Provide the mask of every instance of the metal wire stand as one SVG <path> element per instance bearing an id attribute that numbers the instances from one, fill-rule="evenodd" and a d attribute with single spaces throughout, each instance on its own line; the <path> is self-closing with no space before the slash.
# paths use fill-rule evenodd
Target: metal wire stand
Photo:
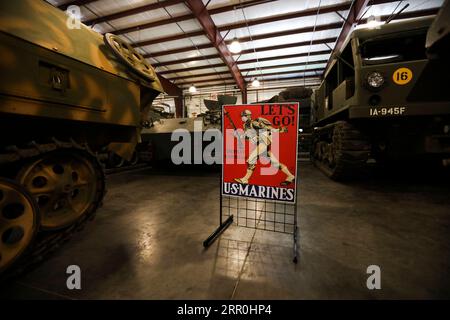
<path id="1" fill-rule="evenodd" d="M 203 243 L 205 248 L 209 247 L 217 238 L 225 230 L 234 222 L 238 226 L 287 234 L 292 234 L 293 238 L 293 262 L 298 263 L 298 231 L 297 204 L 276 202 L 260 199 L 226 196 L 222 195 L 222 177 L 220 183 L 220 199 L 219 222 L 219 226 Z"/>

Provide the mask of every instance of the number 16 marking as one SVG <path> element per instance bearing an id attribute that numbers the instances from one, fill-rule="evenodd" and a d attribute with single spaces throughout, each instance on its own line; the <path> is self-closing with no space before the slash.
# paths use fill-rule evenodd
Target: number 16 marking
<path id="1" fill-rule="evenodd" d="M 413 76 L 413 72 L 408 68 L 403 67 L 398 69 L 394 72 L 392 77 L 394 82 L 399 85 L 404 85 L 408 83 L 412 80 Z"/>

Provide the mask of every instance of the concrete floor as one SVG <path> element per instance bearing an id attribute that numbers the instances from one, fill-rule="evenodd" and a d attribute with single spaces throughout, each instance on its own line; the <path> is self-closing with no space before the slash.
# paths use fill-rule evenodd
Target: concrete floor
<path id="1" fill-rule="evenodd" d="M 33 271 L 0 289 L 1 298 L 84 299 L 311 299 L 450 298 L 450 188 L 447 182 L 418 181 L 415 177 L 399 178 L 388 175 L 372 177 L 369 181 L 343 184 L 330 181 L 308 163 L 302 162 L 300 166 L 300 200 L 298 206 L 301 237 L 299 265 L 292 264 L 292 237 L 287 235 L 232 226 L 207 250 L 202 249 L 202 241 L 216 228 L 218 216 L 218 172 L 190 170 L 161 173 L 149 169 L 110 176 L 108 180 L 109 191 L 95 221 Z M 80 265 L 82 272 L 82 290 L 66 290 L 66 267 L 73 264 Z M 366 287 L 366 267 L 373 264 L 381 266 L 381 290 L 370 291 Z"/>

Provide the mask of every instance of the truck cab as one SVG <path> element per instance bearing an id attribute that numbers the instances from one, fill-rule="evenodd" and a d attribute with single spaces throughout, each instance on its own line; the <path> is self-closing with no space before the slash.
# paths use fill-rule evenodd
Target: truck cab
<path id="1" fill-rule="evenodd" d="M 425 46 L 428 30 L 433 21 L 433 17 L 382 24 L 374 29 L 364 28 L 356 29 L 346 42 L 341 52 L 335 54 L 320 86 L 314 93 L 312 111 L 312 121 L 315 127 L 316 141 L 312 154 L 330 163 L 324 165 L 328 167 L 345 151 L 333 144 L 333 135 L 337 134 L 335 130 L 346 130 L 359 133 L 359 137 L 352 139 L 358 142 L 362 149 L 357 146 L 346 146 L 353 151 L 362 152 L 355 158 L 348 154 L 349 162 L 357 161 L 360 165 L 371 157 L 400 157 L 422 154 L 431 154 L 450 155 L 450 138 L 449 134 L 450 116 L 450 92 L 447 87 L 446 76 L 450 70 L 443 56 L 429 56 Z M 348 164 L 349 169 L 344 171 L 351 170 L 352 165 Z M 328 153 L 334 152 L 335 156 Z"/>

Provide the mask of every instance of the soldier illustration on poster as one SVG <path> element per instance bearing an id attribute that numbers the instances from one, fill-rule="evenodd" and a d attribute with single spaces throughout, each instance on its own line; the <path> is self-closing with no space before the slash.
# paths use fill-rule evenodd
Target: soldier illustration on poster
<path id="1" fill-rule="evenodd" d="M 250 105 L 224 106 L 223 128 L 224 136 L 223 194 L 230 195 L 259 198 L 280 201 L 295 202 L 297 165 L 298 109 L 298 103 L 287 103 L 283 104 L 272 104 Z M 234 140 L 238 141 L 237 145 Z"/>
<path id="2" fill-rule="evenodd" d="M 234 178 L 235 181 L 243 184 L 247 184 L 253 173 L 256 167 L 258 158 L 263 155 L 270 157 L 271 165 L 281 170 L 286 176 L 286 180 L 279 184 L 283 186 L 288 185 L 294 182 L 295 177 L 284 164 L 280 163 L 271 150 L 272 140 L 272 133 L 275 132 L 284 133 L 288 132 L 287 127 L 274 128 L 269 120 L 260 117 L 253 120 L 251 111 L 246 108 L 241 114 L 243 125 L 244 134 L 243 138 L 249 140 L 255 147 L 248 157 L 247 161 L 247 170 L 245 176 L 241 178 Z M 243 137 L 237 136 L 241 139 Z"/>

